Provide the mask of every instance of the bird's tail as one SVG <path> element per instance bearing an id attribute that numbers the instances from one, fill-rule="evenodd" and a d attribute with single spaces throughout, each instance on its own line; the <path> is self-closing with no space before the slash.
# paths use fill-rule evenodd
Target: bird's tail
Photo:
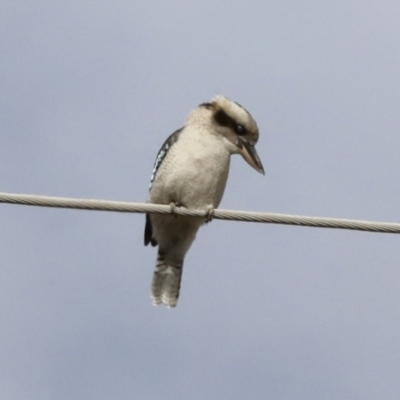
<path id="1" fill-rule="evenodd" d="M 168 307 L 176 307 L 179 296 L 183 265 L 182 261 L 178 263 L 174 262 L 166 261 L 163 253 L 159 251 L 158 255 L 152 283 L 152 300 L 154 305 L 164 304 Z"/>

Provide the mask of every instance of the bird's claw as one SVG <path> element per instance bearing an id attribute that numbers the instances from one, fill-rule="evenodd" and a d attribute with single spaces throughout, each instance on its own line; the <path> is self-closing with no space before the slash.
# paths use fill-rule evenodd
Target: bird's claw
<path id="1" fill-rule="evenodd" d="M 171 202 L 170 205 L 170 211 L 171 215 L 175 216 L 175 218 L 177 218 L 176 207 L 178 206 L 175 202 Z"/>
<path id="2" fill-rule="evenodd" d="M 214 217 L 214 212 L 215 210 L 213 206 L 209 206 L 206 212 L 205 218 L 205 222 L 208 223 L 212 221 Z"/>

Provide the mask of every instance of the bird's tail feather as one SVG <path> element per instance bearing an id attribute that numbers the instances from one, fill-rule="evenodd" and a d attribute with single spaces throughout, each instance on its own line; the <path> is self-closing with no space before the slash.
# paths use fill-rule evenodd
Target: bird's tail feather
<path id="1" fill-rule="evenodd" d="M 177 303 L 179 296 L 181 279 L 183 266 L 183 262 L 178 263 L 166 262 L 163 255 L 160 251 L 157 258 L 156 267 L 154 272 L 152 284 L 152 300 L 154 305 L 164 304 L 168 307 L 175 307 Z"/>

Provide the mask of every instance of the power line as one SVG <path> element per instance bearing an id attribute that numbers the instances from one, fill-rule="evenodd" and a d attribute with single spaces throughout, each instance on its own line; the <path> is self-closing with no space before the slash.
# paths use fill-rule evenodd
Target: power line
<path id="1" fill-rule="evenodd" d="M 98 200 L 80 199 L 31 195 L 4 193 L 0 193 L 0 203 L 72 209 L 116 212 L 139 213 L 178 214 L 177 215 L 200 217 L 206 218 L 209 214 L 209 210 L 199 211 L 194 211 L 179 207 L 172 208 L 167 205 Z M 377 222 L 334 218 L 302 216 L 272 213 L 253 212 L 229 210 L 215 209 L 213 213 L 213 218 L 223 220 L 268 223 L 302 226 L 325 228 L 331 228 L 386 233 L 400 233 L 400 223 Z"/>

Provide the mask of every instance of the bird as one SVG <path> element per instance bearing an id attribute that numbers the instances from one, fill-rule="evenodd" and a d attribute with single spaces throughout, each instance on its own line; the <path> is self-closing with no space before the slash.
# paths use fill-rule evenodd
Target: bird
<path id="1" fill-rule="evenodd" d="M 159 246 L 151 290 L 151 297 L 154 305 L 163 305 L 173 309 L 178 303 L 184 259 L 193 242 L 200 227 L 211 219 L 215 208 L 219 207 L 226 185 L 229 171 L 231 154 L 240 154 L 248 164 L 265 176 L 264 168 L 255 148 L 259 135 L 258 126 L 249 112 L 239 104 L 222 95 L 217 95 L 208 102 L 202 103 L 189 113 L 183 127 L 177 130 L 167 138 L 157 155 L 151 175 L 148 202 L 154 204 L 170 205 L 172 214 L 146 214 L 144 241 L 145 245 Z M 207 211 L 207 218 L 197 217 L 189 217 L 173 214 L 175 207 L 184 207 L 190 210 L 198 210 Z"/>

